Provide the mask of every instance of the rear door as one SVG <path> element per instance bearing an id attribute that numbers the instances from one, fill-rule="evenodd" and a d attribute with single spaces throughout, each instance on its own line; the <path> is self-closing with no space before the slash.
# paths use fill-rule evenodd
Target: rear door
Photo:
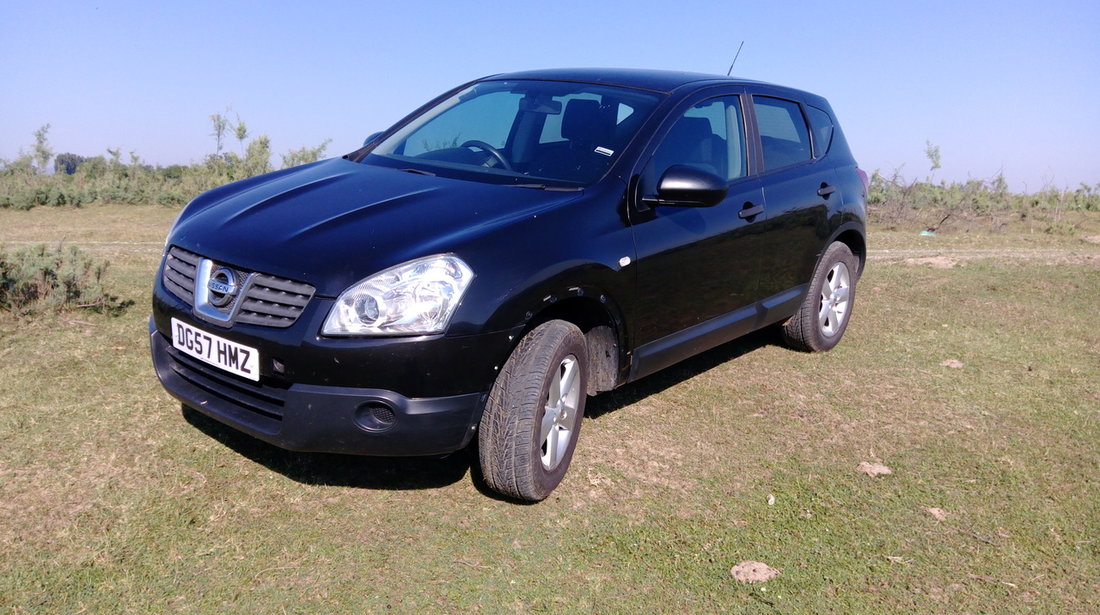
<path id="1" fill-rule="evenodd" d="M 823 153 L 823 144 L 814 142 L 806 115 L 808 110 L 798 101 L 779 92 L 754 92 L 751 97 L 752 109 L 758 131 L 757 144 L 764 202 L 768 217 L 762 229 L 767 240 L 761 248 L 759 265 L 767 274 L 760 277 L 760 296 L 773 297 L 809 281 L 814 267 L 829 235 L 829 199 L 840 198 L 839 193 L 834 197 L 836 178 L 834 169 L 815 155 L 815 144 L 818 154 Z"/>

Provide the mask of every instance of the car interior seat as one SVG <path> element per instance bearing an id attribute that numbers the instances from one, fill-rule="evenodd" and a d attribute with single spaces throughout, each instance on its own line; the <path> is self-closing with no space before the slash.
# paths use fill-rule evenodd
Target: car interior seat
<path id="1" fill-rule="evenodd" d="M 685 164 L 702 169 L 723 178 L 727 178 L 727 153 L 725 140 L 713 133 L 709 119 L 694 117 L 683 117 L 673 126 L 654 156 L 654 167 L 659 178 L 672 164 Z"/>

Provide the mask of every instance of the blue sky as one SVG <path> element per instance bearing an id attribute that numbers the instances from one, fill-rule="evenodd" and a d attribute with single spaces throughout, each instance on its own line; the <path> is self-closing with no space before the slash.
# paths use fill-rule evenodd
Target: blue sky
<path id="1" fill-rule="evenodd" d="M 1094 0 L 869 2 L 607 1 L 601 2 L 246 2 L 193 0 L 177 3 L 116 1 L 52 2 L 0 0 L 0 158 L 10 159 L 31 148 L 34 130 L 48 122 L 54 151 L 96 156 L 115 146 L 155 164 L 198 162 L 215 148 L 208 116 L 217 112 L 244 119 L 254 134 L 267 133 L 277 154 L 332 138 L 328 155 L 340 155 L 438 93 L 469 79 L 502 71 L 569 66 L 642 67 L 725 73 L 741 41 L 746 41 L 733 74 L 807 89 L 830 99 L 862 168 L 920 178 L 930 176 L 924 142 L 940 146 L 943 166 L 932 177 L 937 180 L 987 179 L 1002 171 L 1015 190 L 1100 184 L 1100 4 Z"/>

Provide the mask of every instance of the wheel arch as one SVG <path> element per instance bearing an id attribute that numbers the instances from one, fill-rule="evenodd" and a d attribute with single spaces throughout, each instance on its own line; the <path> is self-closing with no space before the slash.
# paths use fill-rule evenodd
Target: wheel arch
<path id="1" fill-rule="evenodd" d="M 554 320 L 561 320 L 576 325 L 585 337 L 588 350 L 589 367 L 588 394 L 592 395 L 615 388 L 622 380 L 620 373 L 622 366 L 626 364 L 624 353 L 625 344 L 622 335 L 625 330 L 621 316 L 611 304 L 606 295 L 588 296 L 574 292 L 571 296 L 546 302 L 539 310 L 531 312 L 517 340 L 541 324 Z"/>
<path id="2" fill-rule="evenodd" d="M 865 232 L 862 226 L 855 223 L 849 223 L 838 228 L 822 250 L 822 255 L 824 255 L 824 250 L 834 242 L 840 242 L 846 245 L 852 253 L 857 258 L 859 265 L 859 270 L 856 275 L 862 275 L 866 264 L 867 253 Z"/>

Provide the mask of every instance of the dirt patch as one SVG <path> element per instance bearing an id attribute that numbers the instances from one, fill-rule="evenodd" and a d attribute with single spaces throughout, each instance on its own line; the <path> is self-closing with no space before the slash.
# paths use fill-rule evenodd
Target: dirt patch
<path id="1" fill-rule="evenodd" d="M 923 510 L 936 519 L 940 521 L 945 521 L 948 515 L 943 509 L 935 507 L 923 507 L 922 510 Z"/>
<path id="2" fill-rule="evenodd" d="M 866 475 L 873 477 L 877 477 L 881 475 L 888 475 L 893 473 L 889 467 L 883 464 L 875 462 L 862 462 L 856 467 L 857 471 Z"/>
<path id="3" fill-rule="evenodd" d="M 651 429 L 630 429 L 625 432 L 618 432 L 617 425 L 608 425 L 605 442 L 597 443 L 593 437 L 583 443 L 582 462 L 588 465 L 583 483 L 590 498 L 613 497 L 631 499 L 643 497 L 658 488 L 676 491 L 690 491 L 698 487 L 697 477 L 701 474 L 700 459 L 712 458 L 713 454 L 703 442 L 685 443 L 676 433 Z M 666 401 L 650 399 L 638 403 L 633 411 L 660 415 L 675 412 Z"/>
<path id="4" fill-rule="evenodd" d="M 753 561 L 744 561 L 731 568 L 730 574 L 734 579 L 743 583 L 755 583 L 766 582 L 781 575 L 781 571 L 761 562 Z"/>
<path id="5" fill-rule="evenodd" d="M 1085 265 L 1100 268 L 1100 254 L 1090 253 L 1085 253 L 1081 254 L 1074 254 L 1059 258 L 1053 261 L 1052 264 L 1061 265 Z"/>
<path id="6" fill-rule="evenodd" d="M 940 249 L 931 248 L 887 250 L 868 250 L 868 258 L 873 263 L 883 263 L 902 264 L 908 266 L 924 266 L 936 269 L 951 269 L 973 261 L 990 260 L 1006 264 L 1021 262 L 1039 262 L 1055 265 L 1084 265 L 1100 267 L 1100 252 L 1089 246 L 1082 246 L 1080 249 L 1030 248 L 981 248 L 959 249 L 946 248 Z M 1091 237 L 1085 240 L 1091 242 Z"/>
<path id="7" fill-rule="evenodd" d="M 910 258 L 903 260 L 904 264 L 911 266 L 920 266 L 924 265 L 929 266 L 934 269 L 951 269 L 958 265 L 959 261 L 956 259 L 943 256 L 931 256 L 933 257 Z"/>

